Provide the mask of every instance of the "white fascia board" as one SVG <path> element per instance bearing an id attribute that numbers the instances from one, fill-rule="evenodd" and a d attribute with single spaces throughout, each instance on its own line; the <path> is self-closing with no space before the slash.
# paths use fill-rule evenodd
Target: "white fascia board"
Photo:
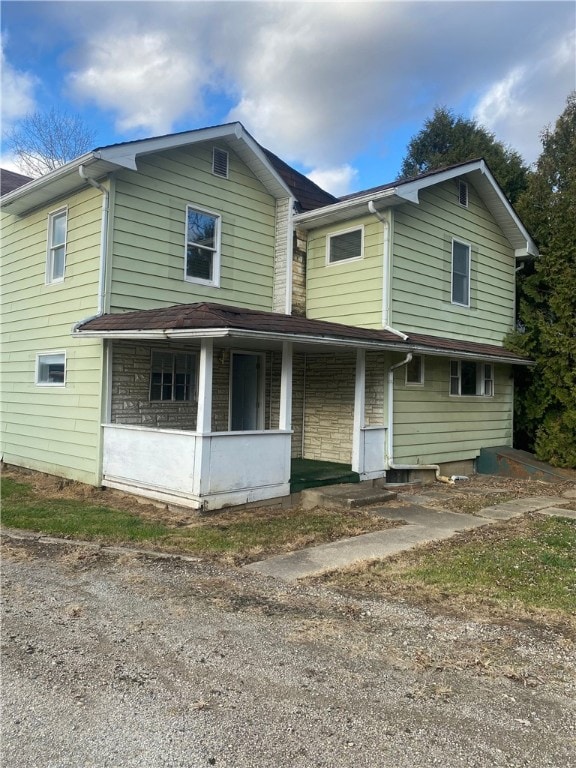
<path id="1" fill-rule="evenodd" d="M 353 339 L 325 336 L 316 336 L 236 329 L 167 329 L 154 331 L 75 331 L 72 335 L 78 338 L 87 338 L 149 340 L 167 339 L 172 340 L 199 340 L 203 338 L 234 338 L 245 341 L 291 342 L 303 345 L 338 347 L 357 349 L 394 351 L 400 353 L 412 352 L 419 355 L 441 357 L 456 359 L 466 359 L 505 364 L 530 365 L 534 363 L 521 358 L 510 358 L 502 356 L 444 349 L 417 345 L 406 342 L 397 342 Z"/>
<path id="2" fill-rule="evenodd" d="M 310 229 L 322 225 L 324 218 L 333 221 L 347 219 L 360 214 L 362 208 L 367 206 L 369 202 L 384 201 L 392 204 L 397 201 L 396 188 L 390 188 L 378 193 L 367 194 L 342 201 L 303 213 L 293 215 L 293 222 L 294 226 L 304 229 Z"/>

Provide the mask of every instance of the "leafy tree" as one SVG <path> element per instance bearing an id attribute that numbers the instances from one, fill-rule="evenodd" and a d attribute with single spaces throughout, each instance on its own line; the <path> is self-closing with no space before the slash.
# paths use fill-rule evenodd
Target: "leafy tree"
<path id="1" fill-rule="evenodd" d="M 566 107 L 553 129 L 549 127 L 542 132 L 542 151 L 528 185 L 518 204 L 520 214 L 539 246 L 540 254 L 520 284 L 519 329 L 509 340 L 515 348 L 533 358 L 537 364 L 531 373 L 522 375 L 518 383 L 516 423 L 519 436 L 529 441 L 526 447 L 533 448 L 539 458 L 557 466 L 576 467 L 576 90 L 568 97 Z"/>
<path id="2" fill-rule="evenodd" d="M 46 112 L 38 112 L 25 116 L 8 135 L 6 145 L 13 153 L 19 166 L 24 173 L 34 177 L 43 175 L 63 165 L 67 162 L 87 152 L 93 145 L 96 133 L 77 115 L 72 115 L 53 108 Z"/>
<path id="3" fill-rule="evenodd" d="M 410 141 L 400 170 L 401 178 L 410 178 L 426 172 L 473 159 L 484 158 L 507 197 L 513 204 L 526 188 L 528 169 L 519 154 L 496 139 L 493 134 L 481 126 L 474 120 L 455 115 L 452 111 L 445 107 L 435 109 L 433 117 L 426 120 L 422 129 Z"/>

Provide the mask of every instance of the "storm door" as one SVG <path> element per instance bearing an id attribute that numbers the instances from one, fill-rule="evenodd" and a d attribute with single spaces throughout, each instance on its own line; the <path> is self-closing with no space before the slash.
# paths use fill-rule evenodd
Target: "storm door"
<path id="1" fill-rule="evenodd" d="M 230 430 L 235 431 L 264 429 L 263 413 L 264 387 L 264 355 L 256 353 L 233 352 L 231 356 L 231 387 L 230 410 Z"/>

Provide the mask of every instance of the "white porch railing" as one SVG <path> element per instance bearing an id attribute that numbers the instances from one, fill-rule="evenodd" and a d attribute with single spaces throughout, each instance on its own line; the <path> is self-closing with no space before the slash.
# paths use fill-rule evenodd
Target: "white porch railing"
<path id="1" fill-rule="evenodd" d="M 291 432 L 282 430 L 199 434 L 201 433 L 117 424 L 105 424 L 103 443 L 103 484 L 155 499 L 195 508 L 216 509 L 225 506 L 289 495 Z"/>

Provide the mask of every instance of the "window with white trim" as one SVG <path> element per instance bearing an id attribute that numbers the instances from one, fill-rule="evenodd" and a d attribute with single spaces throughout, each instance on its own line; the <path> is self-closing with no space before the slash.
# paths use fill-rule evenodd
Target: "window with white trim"
<path id="1" fill-rule="evenodd" d="M 406 366 L 406 385 L 424 385 L 424 358 L 419 355 L 414 355 L 411 360 Z"/>
<path id="2" fill-rule="evenodd" d="M 46 283 L 49 284 L 63 281 L 65 273 L 66 251 L 67 219 L 67 209 L 63 209 L 49 214 L 48 225 L 48 240 L 46 270 Z"/>
<path id="3" fill-rule="evenodd" d="M 471 258 L 471 245 L 456 240 L 452 240 L 452 263 L 451 286 L 451 299 L 452 303 L 467 307 L 470 307 L 470 280 Z"/>
<path id="4" fill-rule="evenodd" d="M 212 172 L 213 174 L 224 178 L 228 178 L 229 172 L 229 157 L 228 152 L 217 147 L 213 147 Z"/>
<path id="5" fill-rule="evenodd" d="M 186 209 L 185 279 L 190 281 L 214 286 L 219 286 L 221 216 L 212 212 L 193 207 L 189 205 Z"/>
<path id="6" fill-rule="evenodd" d="M 36 370 L 35 381 L 38 386 L 65 386 L 66 378 L 66 352 L 50 352 L 48 353 L 38 353 L 36 357 Z"/>
<path id="7" fill-rule="evenodd" d="M 153 350 L 151 358 L 150 391 L 150 401 L 184 402 L 196 400 L 196 354 L 192 353 L 159 352 Z"/>
<path id="8" fill-rule="evenodd" d="M 327 259 L 328 263 L 335 263 L 362 258 L 363 252 L 363 228 L 361 227 L 329 235 L 327 236 Z"/>
<path id="9" fill-rule="evenodd" d="M 494 393 L 494 369 L 492 364 L 463 360 L 452 360 L 450 363 L 450 395 L 457 396 L 470 396 L 491 397 Z"/>

